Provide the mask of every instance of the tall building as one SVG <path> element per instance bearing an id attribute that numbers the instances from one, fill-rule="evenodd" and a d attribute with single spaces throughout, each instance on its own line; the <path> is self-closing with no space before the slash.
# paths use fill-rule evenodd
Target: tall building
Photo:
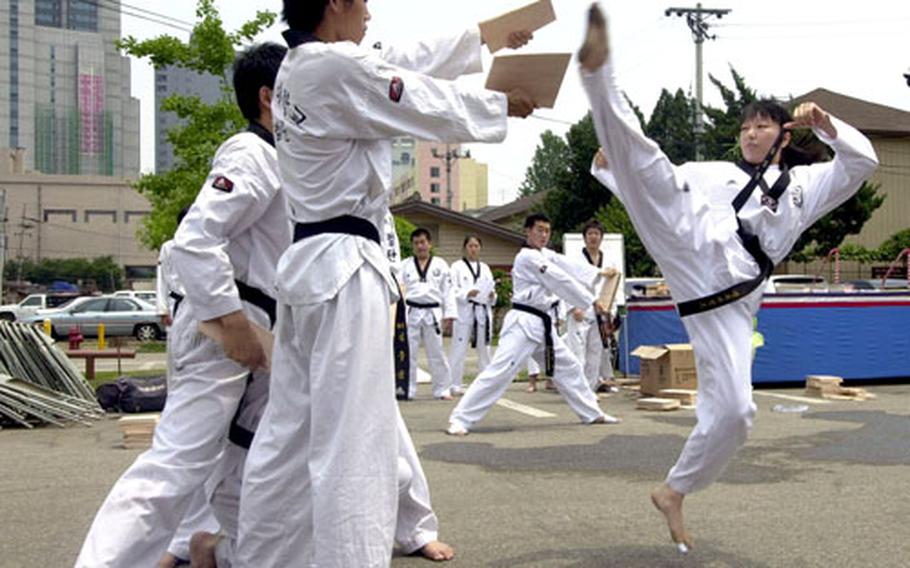
<path id="1" fill-rule="evenodd" d="M 176 67 L 169 67 L 155 70 L 155 171 L 159 173 L 169 170 L 174 166 L 174 157 L 173 148 L 167 140 L 167 131 L 181 122 L 174 113 L 162 111 L 161 107 L 162 101 L 173 94 L 198 96 L 204 103 L 215 103 L 225 95 L 222 89 L 221 78 L 208 74 L 201 74 L 195 71 Z M 231 76 L 226 78 L 230 82 Z"/>
<path id="2" fill-rule="evenodd" d="M 456 145 L 447 145 L 442 143 L 418 141 L 410 137 L 400 137 L 393 140 L 393 203 L 400 203 L 418 194 L 421 200 L 456 211 L 486 206 L 487 201 L 487 166 L 472 159 Z M 447 161 L 444 156 L 448 155 L 455 156 Z"/>
<path id="3" fill-rule="evenodd" d="M 114 42 L 120 37 L 120 0 L 4 0 L 0 7 L 0 75 L 0 147 L 24 150 L 25 168 L 47 174 L 95 175 L 137 178 L 140 170 L 139 101 L 130 95 L 130 61 L 121 55 Z"/>

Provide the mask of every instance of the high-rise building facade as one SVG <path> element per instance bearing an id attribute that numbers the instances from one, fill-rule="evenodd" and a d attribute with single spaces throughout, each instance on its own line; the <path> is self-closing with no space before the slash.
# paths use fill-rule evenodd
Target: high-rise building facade
<path id="1" fill-rule="evenodd" d="M 222 79 L 210 74 L 202 74 L 192 70 L 176 67 L 168 67 L 155 70 L 155 172 L 161 173 L 171 169 L 174 165 L 175 159 L 173 149 L 167 139 L 168 130 L 182 123 L 174 113 L 162 111 L 161 104 L 168 97 L 175 94 L 197 96 L 205 103 L 211 104 L 226 96 L 233 97 L 232 91 L 227 93 L 223 90 Z M 227 79 L 228 85 L 232 79 L 229 73 Z"/>
<path id="2" fill-rule="evenodd" d="M 0 51 L 0 147 L 24 149 L 25 168 L 47 174 L 95 175 L 137 178 L 140 170 L 140 148 L 139 101 L 130 94 L 130 59 L 121 55 L 114 42 L 120 37 L 120 0 L 0 0 Z"/>

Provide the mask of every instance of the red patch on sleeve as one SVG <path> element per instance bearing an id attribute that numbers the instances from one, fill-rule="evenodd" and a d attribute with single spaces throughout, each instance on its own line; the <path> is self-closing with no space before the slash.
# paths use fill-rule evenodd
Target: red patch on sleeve
<path id="1" fill-rule="evenodd" d="M 404 92 L 405 87 L 402 79 L 396 76 L 392 78 L 389 88 L 389 99 L 396 103 L 400 102 Z"/>
<path id="2" fill-rule="evenodd" d="M 228 193 L 233 192 L 234 184 L 231 180 L 224 176 L 217 176 L 212 183 L 212 187 L 220 191 Z"/>

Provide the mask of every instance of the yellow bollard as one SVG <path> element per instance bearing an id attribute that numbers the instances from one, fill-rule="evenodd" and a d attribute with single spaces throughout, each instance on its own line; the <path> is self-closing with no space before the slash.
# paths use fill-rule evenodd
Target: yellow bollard
<path id="1" fill-rule="evenodd" d="M 105 327 L 103 323 L 98 323 L 98 349 L 102 352 L 105 348 Z"/>
<path id="2" fill-rule="evenodd" d="M 43 328 L 44 332 L 48 337 L 52 337 L 52 325 L 50 320 L 46 318 L 43 322 Z"/>

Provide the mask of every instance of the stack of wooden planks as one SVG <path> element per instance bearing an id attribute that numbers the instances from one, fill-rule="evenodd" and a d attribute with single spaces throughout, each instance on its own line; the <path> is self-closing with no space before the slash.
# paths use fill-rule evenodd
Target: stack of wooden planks
<path id="1" fill-rule="evenodd" d="M 123 446 L 127 449 L 142 449 L 149 448 L 152 443 L 155 428 L 159 420 L 160 413 L 147 413 L 121 417 L 118 423 L 123 439 Z"/>

